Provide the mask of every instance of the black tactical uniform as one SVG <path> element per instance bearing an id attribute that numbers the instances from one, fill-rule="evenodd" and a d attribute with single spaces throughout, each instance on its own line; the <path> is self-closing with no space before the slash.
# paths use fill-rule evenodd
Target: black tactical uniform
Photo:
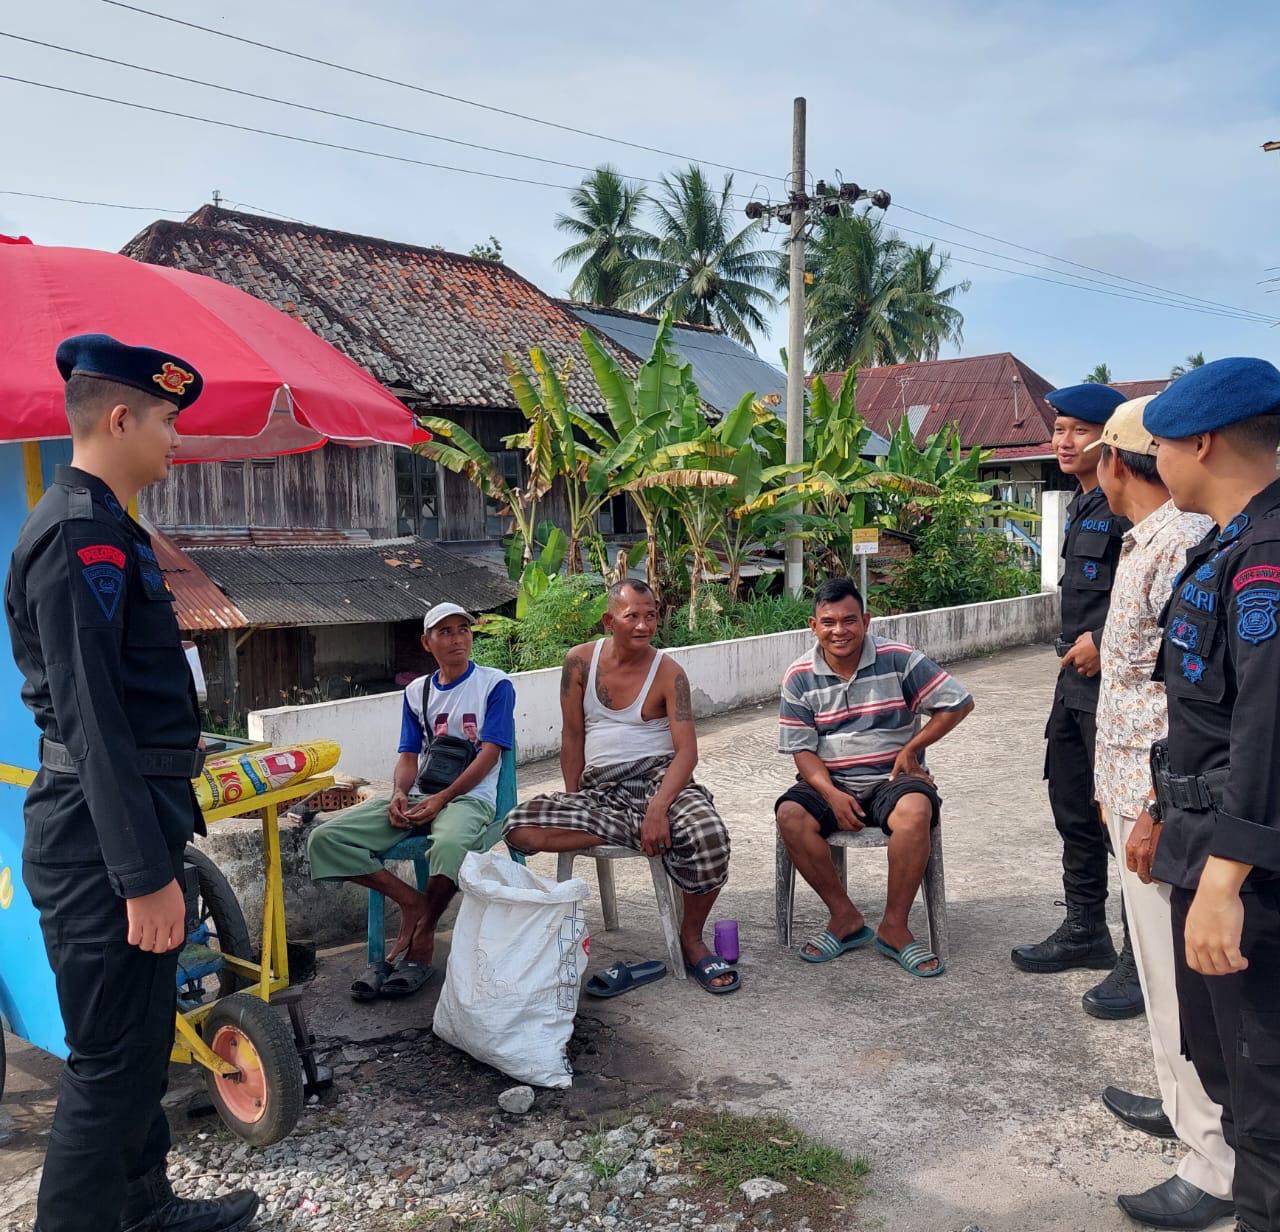
<path id="1" fill-rule="evenodd" d="M 174 613 L 174 602 L 146 532 L 130 517 L 106 483 L 87 472 L 63 465 L 20 531 L 5 589 L 5 607 L 15 661 L 25 680 L 22 692 L 40 730 L 40 769 L 26 799 L 23 877 L 38 910 L 69 1046 L 37 1204 L 38 1232 L 226 1232 L 246 1226 L 258 1205 L 255 1195 L 242 1193 L 214 1202 L 184 1202 L 169 1189 L 165 1166 L 170 1134 L 162 1107 L 174 1030 L 178 950 L 156 955 L 129 944 L 125 900 L 147 896 L 181 879 L 184 847 L 202 823 L 191 782 L 202 761 L 198 703 Z M 64 379 L 109 380 L 183 408 L 198 396 L 202 383 L 197 372 L 176 356 L 121 344 L 104 335 L 81 335 L 60 345 L 56 361 Z"/>
<path id="2" fill-rule="evenodd" d="M 1072 666 L 1061 667 L 1045 732 L 1047 743 L 1044 772 L 1055 823 L 1063 843 L 1063 883 L 1069 918 L 1044 944 L 1016 947 L 1012 959 L 1021 969 L 1056 972 L 1070 965 L 1109 970 L 1116 962 L 1116 952 L 1105 923 L 1108 870 L 1108 837 L 1095 802 L 1093 775 L 1100 676 L 1084 677 Z M 1063 656 L 1083 633 L 1089 633 L 1096 647 L 1100 646 L 1124 534 L 1131 524 L 1111 511 L 1101 486 L 1078 494 L 1068 506 L 1061 584 L 1061 635 L 1055 648 Z"/>
<path id="3" fill-rule="evenodd" d="M 1233 1197 L 1242 1226 L 1258 1232 L 1280 1231 L 1280 635 L 1280 481 L 1258 494 L 1238 517 L 1192 550 L 1166 610 L 1163 655 L 1155 674 L 1165 680 L 1169 710 L 1168 749 L 1156 746 L 1157 784 L 1165 823 L 1153 866 L 1153 876 L 1171 885 L 1175 959 L 1184 1047 L 1211 1098 L 1222 1105 L 1224 1135 L 1237 1154 Z M 1240 948 L 1250 965 L 1240 973 L 1206 978 L 1186 963 L 1184 927 L 1201 873 L 1210 854 L 1254 866 L 1241 894 L 1245 918 Z"/>

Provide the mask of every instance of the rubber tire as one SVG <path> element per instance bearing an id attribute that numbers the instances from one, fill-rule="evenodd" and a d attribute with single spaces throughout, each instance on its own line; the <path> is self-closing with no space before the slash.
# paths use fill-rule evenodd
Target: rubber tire
<path id="1" fill-rule="evenodd" d="M 216 864 L 192 843 L 185 848 L 184 859 L 195 867 L 198 877 L 200 898 L 208 909 L 220 952 L 249 961 L 258 961 L 252 945 L 247 924 L 235 892 Z M 225 968 L 218 975 L 218 997 L 226 997 L 250 985 L 250 978 Z"/>
<path id="2" fill-rule="evenodd" d="M 223 1121 L 234 1134 L 255 1147 L 269 1146 L 285 1138 L 296 1126 L 305 1101 L 300 1061 L 291 1029 L 279 1013 L 255 996 L 247 993 L 238 993 L 217 1002 L 204 1021 L 203 1032 L 205 1042 L 211 1044 L 220 1026 L 234 1026 L 245 1035 L 258 1054 L 267 1086 L 267 1109 L 260 1119 L 252 1123 L 242 1122 L 228 1110 L 222 1098 L 214 1071 L 206 1071 L 206 1083 L 211 1100 Z"/>

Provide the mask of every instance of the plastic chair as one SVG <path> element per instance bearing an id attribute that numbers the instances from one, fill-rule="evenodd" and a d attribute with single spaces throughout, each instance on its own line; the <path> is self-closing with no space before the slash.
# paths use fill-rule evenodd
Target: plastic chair
<path id="1" fill-rule="evenodd" d="M 931 949 L 944 963 L 948 957 L 949 949 L 941 825 L 932 830 L 931 852 L 921 887 L 925 905 Z M 777 935 L 779 944 L 791 948 L 795 889 L 795 868 L 780 835 L 776 847 L 776 874 L 775 907 Z M 861 832 L 837 831 L 827 838 L 834 864 L 846 889 L 848 885 L 846 854 L 849 849 L 867 849 L 887 846 L 888 838 L 878 827 L 867 825 Z"/>
<path id="2" fill-rule="evenodd" d="M 515 747 L 503 751 L 501 757 L 494 819 L 486 830 L 483 850 L 488 851 L 501 840 L 503 824 L 508 813 L 516 806 L 518 790 Z M 420 835 L 411 833 L 380 854 L 379 858 L 385 863 L 392 860 L 413 861 L 417 889 L 425 891 L 429 874 L 427 856 L 433 840 L 430 832 Z M 368 893 L 368 961 L 370 965 L 385 961 L 385 896 L 371 889 Z M 521 864 L 525 863 L 524 856 L 510 851 L 512 859 Z"/>
<path id="3" fill-rule="evenodd" d="M 683 897 L 668 875 L 661 857 L 646 857 L 643 852 L 624 847 L 607 845 L 582 850 L 559 853 L 557 863 L 557 882 L 563 882 L 572 878 L 574 858 L 582 857 L 595 859 L 606 932 L 618 929 L 617 901 L 611 861 L 629 858 L 647 858 L 654 887 L 658 913 L 673 975 L 677 979 L 686 979 L 685 963 L 679 932 L 683 903 Z"/>

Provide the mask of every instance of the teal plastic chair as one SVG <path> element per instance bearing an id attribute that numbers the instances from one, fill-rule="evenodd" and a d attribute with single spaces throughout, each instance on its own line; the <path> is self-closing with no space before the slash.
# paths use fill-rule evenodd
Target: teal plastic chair
<path id="1" fill-rule="evenodd" d="M 507 815 L 517 804 L 518 790 L 515 747 L 504 751 L 501 758 L 494 819 L 486 830 L 484 850 L 488 851 L 501 840 L 503 824 Z M 429 874 L 427 856 L 432 843 L 432 834 L 409 834 L 379 856 L 384 863 L 389 860 L 412 861 L 418 890 L 425 891 Z M 371 966 L 385 960 L 385 897 L 380 893 L 371 889 L 368 893 L 368 961 Z M 512 859 L 521 864 L 526 863 L 522 854 L 510 852 Z"/>

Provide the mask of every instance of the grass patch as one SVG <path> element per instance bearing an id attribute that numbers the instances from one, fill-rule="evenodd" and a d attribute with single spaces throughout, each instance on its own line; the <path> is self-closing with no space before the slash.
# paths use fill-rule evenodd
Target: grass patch
<path id="1" fill-rule="evenodd" d="M 616 1158 L 612 1157 L 603 1132 L 599 1132 L 589 1136 L 586 1140 L 587 1166 L 594 1176 L 603 1181 L 608 1181 L 620 1172 L 626 1161 L 624 1153 L 619 1151 Z"/>
<path id="2" fill-rule="evenodd" d="M 870 1167 L 864 1158 L 847 1156 L 837 1148 L 807 1136 L 781 1116 L 746 1117 L 720 1112 L 686 1115 L 681 1144 L 688 1165 L 706 1180 L 708 1187 L 719 1191 L 720 1200 L 731 1205 L 741 1202 L 738 1186 L 751 1178 L 766 1177 L 788 1186 L 788 1192 L 768 1202 L 780 1226 L 787 1226 L 804 1215 L 815 1229 L 830 1227 L 848 1228 L 848 1207 L 861 1196 Z"/>

